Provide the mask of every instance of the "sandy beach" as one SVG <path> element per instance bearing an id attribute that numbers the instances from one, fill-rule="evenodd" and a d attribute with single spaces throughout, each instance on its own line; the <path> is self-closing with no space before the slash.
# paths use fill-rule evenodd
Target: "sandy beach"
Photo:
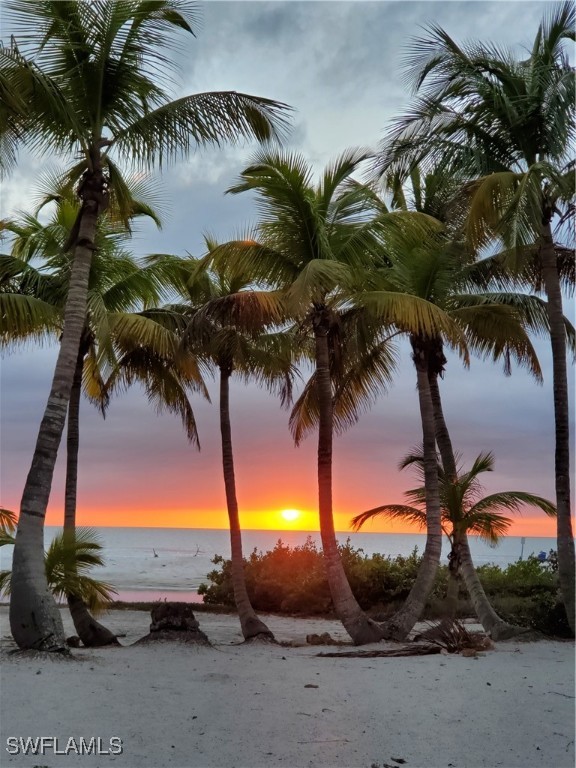
<path id="1" fill-rule="evenodd" d="M 391 658 L 319 658 L 319 652 L 353 650 L 342 646 L 324 647 L 305 645 L 306 634 L 329 632 L 335 640 L 347 639 L 339 623 L 322 619 L 299 619 L 271 616 L 265 618 L 279 641 L 303 644 L 299 646 L 242 645 L 238 619 L 231 615 L 197 613 L 200 625 L 215 647 L 207 648 L 174 643 L 95 650 L 75 649 L 71 660 L 10 652 L 15 648 L 9 634 L 6 608 L 2 607 L 1 766 L 157 768 L 267 768 L 274 765 L 289 768 L 384 768 L 404 765 L 408 768 L 571 768 L 574 764 L 574 644 L 569 642 L 505 642 L 477 658 L 449 655 Z M 148 633 L 149 613 L 135 611 L 111 611 L 105 622 L 129 644 Z M 19 737 L 56 737 L 57 741 L 45 740 L 44 755 L 23 755 Z M 76 745 L 95 736 L 99 754 L 54 754 L 65 751 L 72 736 Z M 68 632 L 73 629 L 64 613 Z M 383 644 L 362 649 L 387 647 Z"/>

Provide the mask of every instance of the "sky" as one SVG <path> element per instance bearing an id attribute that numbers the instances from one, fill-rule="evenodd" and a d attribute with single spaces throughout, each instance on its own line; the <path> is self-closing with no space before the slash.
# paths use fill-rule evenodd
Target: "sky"
<path id="1" fill-rule="evenodd" d="M 410 40 L 427 23 L 437 23 L 459 41 L 476 38 L 511 47 L 520 54 L 530 44 L 548 2 L 237 2 L 204 3 L 199 34 L 177 54 L 180 79 L 173 96 L 212 90 L 235 90 L 284 101 L 295 109 L 287 146 L 304 154 L 317 171 L 350 146 L 376 147 L 391 119 L 408 107 L 410 95 L 402 79 L 402 59 L 410 50 Z M 213 405 L 193 398 L 202 451 L 190 445 L 176 416 L 155 414 L 138 388 L 113 399 L 106 420 L 87 402 L 82 403 L 78 511 L 79 525 L 195 527 L 227 527 L 221 466 L 216 388 L 211 384 Z M 505 377 L 500 366 L 474 359 L 468 371 L 451 356 L 441 388 L 446 417 L 454 445 L 467 465 L 483 450 L 495 453 L 495 471 L 486 477 L 485 491 L 524 490 L 554 499 L 554 448 L 550 353 L 545 338 L 536 341 L 545 380 L 541 386 L 522 370 Z M 273 397 L 255 387 L 232 382 L 231 403 L 237 486 L 242 526 L 255 529 L 317 529 L 316 435 L 311 435 L 296 449 L 287 430 L 288 414 Z M 414 477 L 396 468 L 403 455 L 422 440 L 414 369 L 405 343 L 400 345 L 400 369 L 389 392 L 334 444 L 334 513 L 337 530 L 347 531 L 351 515 L 385 503 L 401 503 L 403 491 L 415 486 Z M 256 149 L 248 144 L 239 147 L 199 151 L 155 176 L 162 189 L 163 229 L 142 226 L 133 238 L 133 251 L 140 256 L 155 252 L 202 255 L 203 234 L 210 233 L 225 241 L 257 220 L 252 199 L 247 195 L 224 196 Z M 55 363 L 55 348 L 30 346 L 3 356 L 0 372 L 1 433 L 0 504 L 17 510 Z M 18 169 L 1 187 L 1 218 L 30 207 L 39 160 L 22 152 Z M 527 509 L 511 528 L 512 535 L 555 536 L 555 522 Z M 49 525 L 61 525 L 63 512 L 63 442 L 57 465 L 47 517 Z M 411 529 L 382 521 L 366 530 L 403 532 Z M 299 518 L 289 523 L 279 514 L 286 509 L 300 510 Z M 569 392 L 575 391 L 572 368 Z M 573 320 L 573 304 L 565 308 Z"/>

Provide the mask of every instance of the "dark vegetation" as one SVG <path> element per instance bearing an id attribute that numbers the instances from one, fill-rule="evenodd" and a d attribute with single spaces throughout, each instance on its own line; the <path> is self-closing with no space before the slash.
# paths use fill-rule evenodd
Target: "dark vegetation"
<path id="1" fill-rule="evenodd" d="M 302 615 L 330 615 L 333 608 L 321 552 L 309 538 L 304 545 L 290 548 L 279 540 L 273 550 L 264 553 L 255 550 L 244 560 L 247 588 L 251 601 L 256 611 Z M 557 568 L 554 556 L 542 564 L 534 555 L 503 568 L 495 565 L 480 565 L 477 570 L 484 589 L 498 613 L 508 621 L 540 631 L 548 635 L 562 637 L 570 636 L 565 610 L 559 602 Z M 359 605 L 377 620 L 383 620 L 394 612 L 406 597 L 416 577 L 420 559 L 417 548 L 408 556 L 393 557 L 376 554 L 369 556 L 349 542 L 339 547 L 346 574 Z M 212 561 L 218 567 L 208 574 L 209 584 L 200 585 L 198 592 L 203 595 L 205 606 L 234 606 L 230 561 L 217 554 Z M 434 588 L 428 601 L 423 619 L 440 619 L 445 613 L 444 601 L 449 573 L 447 566 L 441 565 Z M 459 596 L 458 618 L 475 616 L 462 584 Z"/>

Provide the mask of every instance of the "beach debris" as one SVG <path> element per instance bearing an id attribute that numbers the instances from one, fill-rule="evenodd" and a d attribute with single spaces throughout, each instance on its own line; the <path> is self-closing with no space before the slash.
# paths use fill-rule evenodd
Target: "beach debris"
<path id="1" fill-rule="evenodd" d="M 315 684 L 305 684 L 304 687 L 307 688 L 315 689 L 319 688 L 319 685 Z M 318 654 L 321 655 L 323 654 Z"/>
<path id="2" fill-rule="evenodd" d="M 314 633 L 306 635 L 306 642 L 311 645 L 334 645 L 339 643 L 334 639 L 331 636 L 327 631 L 323 633 L 319 634 Z"/>
<path id="3" fill-rule="evenodd" d="M 490 650 L 494 648 L 492 640 L 486 635 L 482 633 L 469 632 L 459 620 L 444 620 L 439 622 L 427 622 L 427 629 L 415 637 L 415 640 L 424 640 L 440 647 L 449 653 L 459 653 L 466 657 L 475 657 L 478 651 Z"/>
<path id="4" fill-rule="evenodd" d="M 409 645 L 383 650 L 376 650 L 340 652 L 322 652 L 315 655 L 319 657 L 326 657 L 367 658 L 390 657 L 396 657 L 440 654 L 442 649 L 438 645 L 432 644 L 411 644 Z"/>
<path id="5" fill-rule="evenodd" d="M 346 738 L 340 738 L 336 739 L 329 739 L 317 740 L 297 741 L 296 744 L 315 744 L 338 743 L 350 743 L 350 740 Z"/>
<path id="6" fill-rule="evenodd" d="M 136 642 L 139 644 L 166 640 L 184 642 L 207 646 L 211 645 L 209 639 L 199 628 L 199 624 L 195 617 L 190 604 L 182 602 L 159 602 L 152 607 L 150 633 Z"/>

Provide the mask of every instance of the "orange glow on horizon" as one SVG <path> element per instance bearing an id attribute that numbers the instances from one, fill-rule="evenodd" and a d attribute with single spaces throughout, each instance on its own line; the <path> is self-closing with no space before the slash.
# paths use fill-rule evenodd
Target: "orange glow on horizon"
<path id="1" fill-rule="evenodd" d="M 225 509 L 205 510 L 173 509 L 168 510 L 116 509 L 89 509 L 83 508 L 78 511 L 78 526 L 113 527 L 147 527 L 170 528 L 228 529 L 228 517 Z M 283 507 L 279 505 L 272 511 L 268 509 L 260 509 L 241 512 L 241 524 L 244 530 L 284 530 L 314 532 L 319 530 L 317 511 L 300 507 Z M 508 536 L 556 537 L 556 524 L 555 520 L 542 516 L 529 517 L 527 512 L 512 523 Z M 403 534 L 424 533 L 421 529 L 405 523 L 386 521 L 374 521 L 362 529 L 361 533 L 390 533 Z M 334 515 L 335 528 L 338 532 L 351 533 L 349 525 L 352 514 L 336 511 Z M 49 509 L 46 518 L 46 525 L 55 526 L 62 526 L 62 509 L 53 507 Z M 297 517 L 291 520 L 287 519 L 282 515 L 289 510 L 299 513 Z"/>

